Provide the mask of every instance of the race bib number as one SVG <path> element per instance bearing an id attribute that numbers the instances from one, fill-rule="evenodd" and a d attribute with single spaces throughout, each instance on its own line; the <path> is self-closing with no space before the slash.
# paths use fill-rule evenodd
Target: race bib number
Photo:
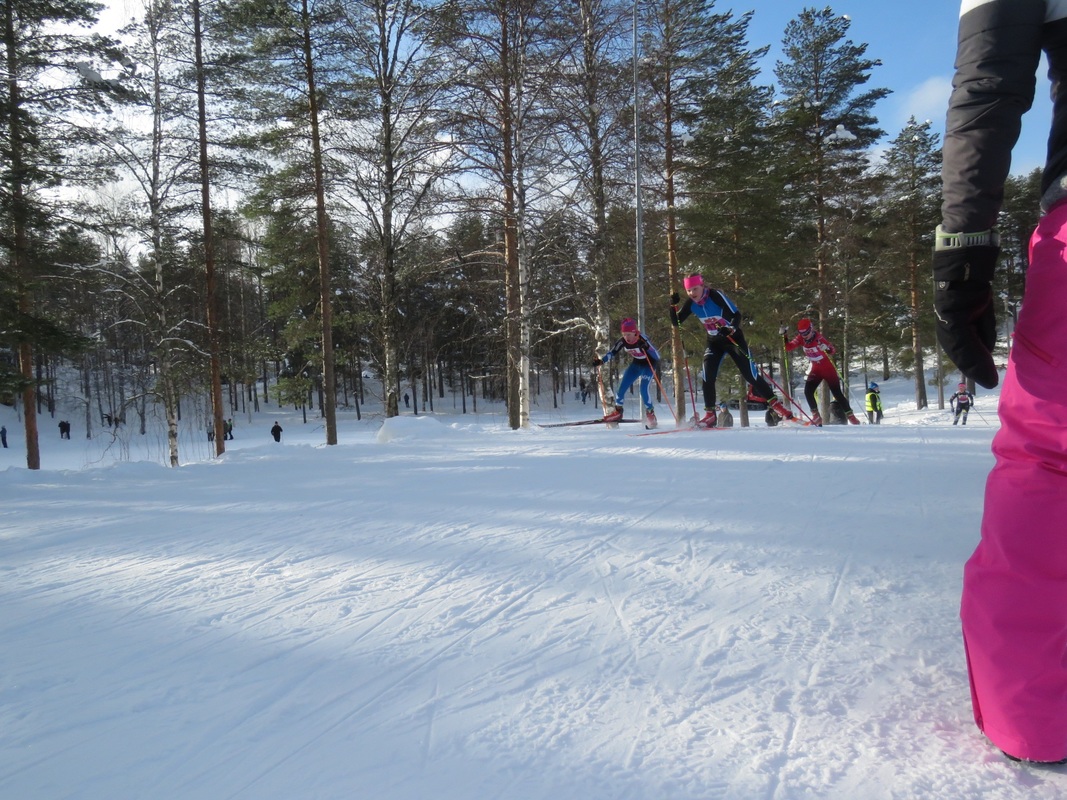
<path id="1" fill-rule="evenodd" d="M 703 320 L 704 327 L 709 335 L 718 335 L 720 327 L 725 327 L 729 325 L 728 321 L 724 318 L 720 316 L 713 316 Z"/>

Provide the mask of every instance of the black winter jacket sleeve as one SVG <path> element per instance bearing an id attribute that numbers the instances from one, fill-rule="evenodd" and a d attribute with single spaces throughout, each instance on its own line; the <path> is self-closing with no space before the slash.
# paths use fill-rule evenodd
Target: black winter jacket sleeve
<path id="1" fill-rule="evenodd" d="M 1044 194 L 1067 173 L 1067 106 L 1063 82 L 1067 65 L 1067 5 L 1050 0 L 962 0 L 954 78 L 943 149 L 943 228 L 950 232 L 979 232 L 994 227 L 1003 197 L 1003 187 L 1010 170 L 1012 148 L 1018 139 L 1022 115 L 1032 104 L 1036 83 L 1036 73 L 1042 50 L 1048 55 L 1055 105 L 1042 184 Z"/>

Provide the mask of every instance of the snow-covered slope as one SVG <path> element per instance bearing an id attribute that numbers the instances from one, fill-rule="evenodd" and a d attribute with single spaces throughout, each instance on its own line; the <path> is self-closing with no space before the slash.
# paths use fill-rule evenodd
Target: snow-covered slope
<path id="1" fill-rule="evenodd" d="M 946 411 L 909 412 L 910 386 L 885 386 L 887 420 L 882 426 L 729 430 L 636 437 L 638 426 L 508 430 L 501 414 L 342 421 L 338 447 L 323 447 L 321 428 L 275 410 L 240 423 L 227 455 L 171 470 L 150 462 L 108 464 L 91 442 L 44 437 L 44 471 L 27 472 L 20 450 L 0 452 L 0 798 L 57 798 L 378 798 L 400 800 L 692 798 L 1054 798 L 1067 791 L 1067 772 L 1009 764 L 984 741 L 972 724 L 957 618 L 961 570 L 977 539 L 981 493 L 996 421 L 993 397 L 983 396 L 967 427 L 953 427 Z M 566 410 L 536 413 L 542 423 L 598 413 L 569 399 Z M 285 431 L 280 446 L 266 432 L 279 416 Z M 3 408 L 10 440 L 18 422 Z"/>

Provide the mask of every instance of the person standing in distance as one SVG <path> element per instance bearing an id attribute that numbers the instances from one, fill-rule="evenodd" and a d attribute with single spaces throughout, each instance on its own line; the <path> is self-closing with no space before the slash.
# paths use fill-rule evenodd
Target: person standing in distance
<path id="1" fill-rule="evenodd" d="M 1037 67 L 1044 50 L 1052 83 L 1054 107 L 1041 185 L 1043 214 L 1031 239 L 1026 284 L 999 403 L 1000 427 L 993 439 L 994 466 L 986 482 L 980 541 L 964 569 L 961 615 L 974 719 L 987 738 L 1010 759 L 1042 763 L 1067 761 L 1067 541 L 1058 525 L 1067 515 L 1067 371 L 1059 356 L 1067 337 L 1067 30 L 1067 4 L 1061 0 L 962 0 L 955 71 L 943 147 L 942 220 L 935 233 L 933 267 L 936 331 L 940 345 L 964 375 L 989 390 L 1000 380 L 992 354 L 997 334 L 992 286 L 999 247 L 996 225 L 1022 114 L 1032 105 Z"/>
<path id="2" fill-rule="evenodd" d="M 883 409 L 881 399 L 879 385 L 875 382 L 870 382 L 865 397 L 865 409 L 869 424 L 880 424 L 883 417 Z"/>

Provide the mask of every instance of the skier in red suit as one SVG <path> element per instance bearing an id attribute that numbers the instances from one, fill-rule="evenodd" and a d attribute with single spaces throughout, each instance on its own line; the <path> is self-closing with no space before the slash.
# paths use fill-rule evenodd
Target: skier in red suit
<path id="1" fill-rule="evenodd" d="M 809 371 L 805 382 L 804 391 L 811 412 L 812 424 L 819 426 L 823 423 L 816 400 L 816 392 L 820 384 L 825 380 L 833 397 L 837 402 L 850 423 L 859 425 L 859 421 L 852 411 L 849 403 L 842 391 L 840 377 L 834 365 L 828 357 L 836 353 L 834 346 L 819 332 L 813 326 L 810 319 L 804 318 L 797 323 L 798 334 L 790 340 L 787 336 L 787 329 L 783 326 L 781 331 L 787 352 L 802 348 L 809 361 Z"/>

